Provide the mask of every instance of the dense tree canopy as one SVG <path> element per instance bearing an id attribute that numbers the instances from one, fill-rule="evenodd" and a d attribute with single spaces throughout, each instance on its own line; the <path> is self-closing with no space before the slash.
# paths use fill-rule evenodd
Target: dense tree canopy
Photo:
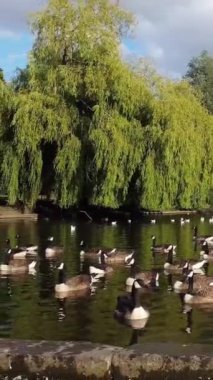
<path id="1" fill-rule="evenodd" d="M 2 177 L 2 189 L 7 192 L 10 204 L 20 200 L 32 208 L 40 194 L 52 197 L 63 207 L 85 203 L 113 207 L 126 205 L 156 209 L 204 207 L 210 204 L 210 195 L 213 184 L 213 156 L 211 148 L 213 141 L 213 118 L 208 113 L 190 86 L 184 80 L 177 83 L 161 78 L 152 70 L 139 63 L 131 67 L 121 59 L 120 42 L 133 25 L 133 16 L 106 0 L 89 0 L 85 2 L 79 1 L 72 3 L 68 0 L 49 0 L 47 8 L 32 16 L 31 23 L 35 41 L 26 70 L 18 70 L 11 84 L 7 84 L 0 77 L 0 154 Z"/>
<path id="2" fill-rule="evenodd" d="M 192 58 L 188 65 L 188 69 L 185 77 L 200 93 L 204 104 L 210 113 L 213 114 L 213 57 L 210 56 L 207 51 L 204 51 L 197 57 Z"/>

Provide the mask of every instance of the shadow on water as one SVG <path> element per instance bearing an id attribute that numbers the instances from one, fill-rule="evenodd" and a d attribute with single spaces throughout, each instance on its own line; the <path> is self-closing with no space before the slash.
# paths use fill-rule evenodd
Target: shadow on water
<path id="1" fill-rule="evenodd" d="M 184 344 L 193 343 L 213 343 L 213 327 L 212 312 L 198 309 L 191 310 L 184 314 L 181 305 L 178 295 L 173 292 L 173 281 L 178 277 L 164 274 L 163 266 L 164 262 L 163 255 L 157 255 L 153 258 L 151 248 L 152 241 L 150 236 L 155 235 L 157 244 L 171 242 L 177 246 L 176 260 L 187 258 L 199 259 L 199 248 L 192 239 L 193 233 L 193 225 L 197 224 L 200 234 L 212 234 L 212 226 L 207 222 L 199 223 L 199 218 L 193 215 L 191 222 L 181 226 L 179 217 L 175 217 L 175 223 L 171 223 L 170 217 L 159 217 L 154 225 L 147 220 L 145 223 L 119 223 L 115 226 L 108 224 L 100 224 L 85 222 L 76 224 L 76 231 L 71 231 L 70 222 L 44 220 L 36 221 L 19 221 L 1 222 L 0 239 L 1 259 L 6 246 L 5 239 L 10 238 L 13 247 L 16 243 L 16 234 L 20 234 L 21 244 L 34 243 L 39 244 L 37 271 L 35 275 L 26 275 L 14 277 L 0 277 L 0 337 L 6 337 L 22 339 L 77 340 L 91 341 L 122 346 L 127 346 L 137 341 L 144 342 L 162 342 L 171 341 Z M 118 295 L 125 290 L 125 281 L 131 270 L 124 266 L 115 266 L 112 275 L 100 281 L 95 289 L 85 296 L 60 300 L 55 298 L 54 288 L 57 277 L 57 267 L 63 259 L 65 263 L 69 277 L 81 273 L 88 273 L 89 260 L 82 262 L 80 258 L 80 243 L 83 239 L 88 247 L 102 247 L 135 249 L 137 266 L 143 270 L 149 270 L 154 267 L 160 272 L 159 291 L 143 295 L 141 302 L 144 307 L 149 310 L 150 316 L 145 331 L 137 331 L 116 322 L 113 317 L 113 313 Z M 48 236 L 54 236 L 54 243 L 64 247 L 64 256 L 52 260 L 46 260 L 44 253 Z M 210 263 L 209 274 L 213 274 L 212 266 Z"/>

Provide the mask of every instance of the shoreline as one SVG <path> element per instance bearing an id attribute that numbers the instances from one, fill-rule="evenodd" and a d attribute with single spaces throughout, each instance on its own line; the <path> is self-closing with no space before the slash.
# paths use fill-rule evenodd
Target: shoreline
<path id="1" fill-rule="evenodd" d="M 38 214 L 36 213 L 24 213 L 22 212 L 18 209 L 13 207 L 5 206 L 0 206 L 0 221 L 4 220 L 13 219 L 26 219 L 37 220 L 38 218 Z"/>
<path id="2" fill-rule="evenodd" d="M 150 380 L 174 380 L 183 380 L 187 379 L 194 380 L 199 378 L 210 379 L 213 373 L 213 354 L 211 345 L 201 345 L 195 344 L 184 345 L 169 343 L 152 343 L 138 344 L 125 348 L 113 346 L 97 344 L 89 342 L 55 341 L 40 341 L 0 339 L 0 375 L 9 376 L 10 379 L 16 376 L 23 376 L 24 379 L 39 379 L 49 378 L 52 380 L 63 380 L 67 379 L 84 380 L 141 380 L 145 379 Z"/>
<path id="3" fill-rule="evenodd" d="M 74 207 L 66 209 L 62 209 L 58 206 L 50 202 L 44 202 L 37 204 L 34 212 L 24 212 L 20 209 L 11 206 L 5 205 L 0 206 L 0 221 L 4 220 L 15 219 L 21 219 L 38 220 L 39 217 L 45 217 L 61 219 L 75 219 L 95 221 L 98 220 L 103 220 L 107 218 L 110 220 L 116 220 L 125 221 L 129 219 L 136 220 L 136 221 L 145 220 L 150 217 L 173 216 L 187 216 L 200 214 L 201 215 L 208 215 L 213 214 L 213 209 L 197 210 L 166 210 L 160 211 L 156 210 L 124 209 L 114 209 L 95 206 L 89 206 L 84 208 L 80 208 Z"/>

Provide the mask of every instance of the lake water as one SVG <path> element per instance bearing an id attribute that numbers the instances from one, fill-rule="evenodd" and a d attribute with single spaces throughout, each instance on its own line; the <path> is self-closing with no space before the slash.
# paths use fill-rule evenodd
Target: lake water
<path id="1" fill-rule="evenodd" d="M 213 310 L 202 310 L 194 308 L 190 316 L 192 332 L 188 335 L 185 331 L 187 324 L 187 314 L 183 314 L 180 301 L 178 295 L 168 290 L 168 277 L 163 274 L 163 257 L 158 257 L 154 263 L 150 248 L 152 235 L 156 235 L 156 243 L 172 242 L 177 245 L 177 258 L 199 258 L 199 249 L 195 252 L 192 238 L 194 225 L 197 223 L 199 234 L 212 234 L 213 228 L 206 216 L 204 224 L 200 222 L 200 216 L 190 216 L 190 223 L 180 226 L 180 217 L 171 217 L 176 219 L 175 223 L 171 223 L 170 216 L 156 218 L 156 224 L 150 224 L 149 220 L 139 223 L 118 223 L 115 227 L 109 224 L 83 223 L 75 222 L 76 230 L 72 234 L 70 228 L 71 222 L 46 220 L 32 221 L 14 221 L 0 222 L 0 246 L 2 253 L 5 248 L 5 238 L 10 238 L 14 247 L 16 233 L 20 234 L 22 245 L 29 243 L 39 244 L 37 271 L 35 275 L 30 275 L 11 277 L 0 276 L 0 338 L 6 338 L 44 340 L 82 340 L 122 346 L 127 346 L 133 343 L 174 341 L 182 344 L 199 343 L 213 343 Z M 60 305 L 54 294 L 54 288 L 57 277 L 57 267 L 61 260 L 51 261 L 44 258 L 44 251 L 46 240 L 49 235 L 54 236 L 56 244 L 64 246 L 63 260 L 66 264 L 67 274 L 71 276 L 81 273 L 87 273 L 89 262 L 80 263 L 80 241 L 84 240 L 89 247 L 135 248 L 136 252 L 137 262 L 141 269 L 148 270 L 155 266 L 160 272 L 159 291 L 143 295 L 141 304 L 150 311 L 150 317 L 144 330 L 136 331 L 124 325 L 120 324 L 114 319 L 113 315 L 117 296 L 125 293 L 125 281 L 130 269 L 122 266 L 116 266 L 111 276 L 98 284 L 94 293 L 83 298 L 77 299 L 68 298 Z M 210 264 L 209 273 L 213 275 L 213 270 Z M 64 317 L 59 310 L 63 308 Z"/>

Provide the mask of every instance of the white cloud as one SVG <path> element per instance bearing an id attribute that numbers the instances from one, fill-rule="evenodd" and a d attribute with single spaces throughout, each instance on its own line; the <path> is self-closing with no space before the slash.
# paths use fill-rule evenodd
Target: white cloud
<path id="1" fill-rule="evenodd" d="M 198 55 L 202 50 L 206 49 L 213 55 L 213 46 L 212 42 L 213 28 L 213 0 L 120 0 L 120 5 L 134 13 L 138 21 L 135 32 L 134 55 L 137 50 L 139 54 L 152 58 L 155 62 L 160 71 L 174 77 L 181 75 L 186 71 L 186 65 L 192 57 Z M 39 9 L 48 1 L 46 0 L 0 0 L 0 37 L 7 31 L 11 36 L 20 33 L 26 32 L 27 28 L 27 16 L 29 13 Z M 129 54 L 130 44 L 122 47 L 123 55 Z"/>
<path id="2" fill-rule="evenodd" d="M 192 57 L 198 55 L 202 50 L 206 49 L 213 55 L 212 33 L 213 34 L 213 0 L 134 0 L 130 2 L 129 0 L 120 0 L 121 5 L 135 13 L 138 22 L 135 35 L 138 46 L 142 47 L 146 55 L 153 58 L 158 68 L 166 74 L 174 77 L 179 76 L 185 72 L 187 64 Z"/>
<path id="3" fill-rule="evenodd" d="M 20 38 L 20 34 L 17 33 L 11 30 L 8 30 L 0 29 L 0 39 L 9 39 L 16 40 Z"/>

